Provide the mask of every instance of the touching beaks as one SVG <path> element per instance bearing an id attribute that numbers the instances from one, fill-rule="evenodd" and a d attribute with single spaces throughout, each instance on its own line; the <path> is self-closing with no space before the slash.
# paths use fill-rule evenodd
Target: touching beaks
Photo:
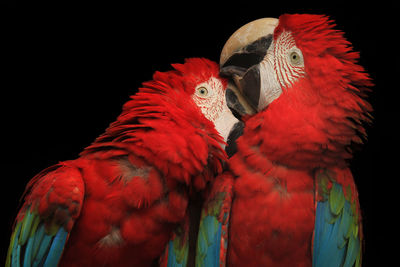
<path id="1" fill-rule="evenodd" d="M 263 94 L 267 94 L 268 88 L 263 87 L 260 75 L 260 63 L 264 58 L 272 42 L 274 30 L 280 20 L 273 18 L 263 18 L 251 22 L 238 29 L 228 40 L 225 44 L 220 57 L 220 72 L 221 76 L 229 78 L 230 82 L 226 94 L 227 102 L 228 106 L 240 115 L 253 114 L 265 108 L 265 103 L 261 103 L 260 99 L 266 98 Z"/>
<path id="2" fill-rule="evenodd" d="M 226 91 L 226 102 L 228 106 L 236 117 L 240 118 L 245 115 L 252 115 L 256 113 L 257 113 L 256 109 L 245 99 L 243 95 L 238 86 L 235 85 L 233 81 L 229 81 Z M 237 78 L 238 77 L 234 76 L 233 79 Z"/>

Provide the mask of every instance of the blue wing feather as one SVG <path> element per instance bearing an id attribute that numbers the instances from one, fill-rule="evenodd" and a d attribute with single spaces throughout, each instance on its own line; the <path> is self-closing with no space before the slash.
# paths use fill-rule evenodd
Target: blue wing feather
<path id="1" fill-rule="evenodd" d="M 69 233 L 80 213 L 84 196 L 84 183 L 81 175 L 81 171 L 72 164 L 66 163 L 59 163 L 44 170 L 34 177 L 29 183 L 24 193 L 24 198 L 25 202 L 18 214 L 11 238 L 9 248 L 6 259 L 6 267 L 25 266 L 41 266 L 45 263 L 52 266 L 57 266 L 67 240 Z M 74 188 L 74 190 L 53 190 L 58 187 Z M 56 196 L 50 199 L 50 192 Z"/>
<path id="2" fill-rule="evenodd" d="M 210 193 L 207 198 L 203 206 L 200 222 L 197 242 L 196 259 L 196 267 L 208 266 L 213 267 L 226 266 L 227 243 L 229 238 L 228 227 L 232 202 L 234 177 L 231 173 L 227 172 L 217 177 L 215 180 Z"/>
<path id="3" fill-rule="evenodd" d="M 354 229 L 356 222 L 355 217 L 351 208 L 351 204 L 346 198 L 343 204 L 344 195 L 341 184 L 333 183 L 331 194 L 335 194 L 335 200 L 327 198 L 323 201 L 317 202 L 315 221 L 315 226 L 313 252 L 313 266 L 318 267 L 322 266 L 327 267 L 337 267 L 341 266 L 348 267 L 355 266 L 357 257 L 360 252 L 360 239 L 358 235 L 358 232 L 354 234 L 352 230 Z M 332 203 L 333 201 L 337 201 L 337 203 Z M 352 231 L 349 236 L 349 231 Z"/>
<path id="4" fill-rule="evenodd" d="M 44 237 L 45 233 L 45 231 L 44 224 L 42 224 L 38 229 L 33 237 L 34 238 L 33 251 L 32 260 L 33 262 L 39 250 L 40 246 L 41 243 Z"/>
<path id="5" fill-rule="evenodd" d="M 34 237 L 30 237 L 28 240 L 28 242 L 25 250 L 24 261 L 24 267 L 30 267 L 32 262 L 32 256 L 34 240 Z"/>
<path id="6" fill-rule="evenodd" d="M 222 224 L 213 216 L 208 215 L 201 219 L 201 221 L 199 230 L 197 256 L 196 262 L 196 266 L 219 266 L 220 254 L 221 234 Z"/>
<path id="7" fill-rule="evenodd" d="M 187 262 L 187 256 L 181 261 L 179 260 L 174 249 L 173 239 L 172 241 L 171 239 L 168 245 L 168 261 L 167 266 L 170 267 L 185 267 Z"/>
<path id="8" fill-rule="evenodd" d="M 13 256 L 12 261 L 13 267 L 15 266 L 16 267 L 20 267 L 20 259 L 21 245 L 17 244 L 16 243 L 15 248 L 13 251 Z"/>
<path id="9" fill-rule="evenodd" d="M 57 266 L 58 263 L 61 256 L 68 236 L 68 232 L 66 231 L 61 227 L 60 228 L 54 238 L 53 238 L 51 246 L 45 261 L 44 266 L 45 267 Z"/>
<path id="10" fill-rule="evenodd" d="M 189 250 L 189 217 L 185 217 L 183 223 L 175 230 L 173 235 L 171 239 L 168 243 L 165 250 L 166 254 L 162 255 L 160 262 L 160 266 L 171 267 L 184 267 L 187 265 Z"/>
<path id="11" fill-rule="evenodd" d="M 46 257 L 46 253 L 47 253 L 52 241 L 53 237 L 49 235 L 45 234 L 39 245 L 38 251 L 33 263 L 34 266 L 38 266 Z"/>
<path id="12" fill-rule="evenodd" d="M 22 267 L 40 266 L 44 264 L 46 266 L 57 266 L 59 260 L 61 256 L 69 233 L 63 227 L 57 226 L 58 230 L 55 234 L 47 233 L 46 234 L 45 223 L 36 217 L 40 216 L 36 213 L 32 212 L 28 208 L 23 219 L 16 225 L 10 245 L 10 260 L 7 259 L 6 266 L 15 267 L 24 266 Z M 38 220 L 38 224 L 32 223 L 36 220 Z"/>

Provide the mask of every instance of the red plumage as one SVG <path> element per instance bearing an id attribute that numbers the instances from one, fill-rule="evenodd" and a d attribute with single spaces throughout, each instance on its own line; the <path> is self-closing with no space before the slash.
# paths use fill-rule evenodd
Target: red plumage
<path id="1" fill-rule="evenodd" d="M 316 178 L 320 172 L 330 172 L 329 179 L 342 186 L 346 198 L 354 205 L 360 221 L 357 192 L 347 161 L 351 156 L 350 146 L 354 143 L 361 143 L 366 134 L 361 122 L 370 122 L 371 105 L 363 99 L 372 83 L 362 67 L 356 64 L 360 54 L 353 52 L 349 42 L 345 40 L 342 32 L 334 29 L 334 25 L 326 16 L 308 15 L 284 15 L 279 18 L 279 23 L 274 32 L 274 41 L 284 32 L 289 33 L 293 36 L 297 48 L 301 50 L 304 60 L 305 75 L 282 89 L 281 95 L 260 112 L 250 117 L 245 118 L 245 133 L 237 140 L 238 152 L 228 161 L 233 173 L 236 177 L 234 188 L 234 197 L 230 220 L 228 254 L 227 265 L 232 266 L 312 266 L 313 241 L 316 207 L 316 201 L 321 200 L 316 182 Z M 358 235 L 362 236 L 362 231 L 360 226 Z"/>
<path id="2" fill-rule="evenodd" d="M 202 190 L 215 174 L 222 170 L 221 163 L 227 157 L 221 146 L 224 142 L 211 121 L 207 120 L 192 98 L 196 85 L 206 81 L 213 77 L 220 80 L 225 88 L 226 81 L 220 78 L 217 64 L 205 59 L 187 59 L 185 64 L 172 64 L 175 70 L 155 73 L 152 81 L 143 83 L 143 87 L 124 105 L 122 113 L 96 141 L 82 152 L 78 159 L 63 162 L 45 170 L 31 181 L 27 188 L 24 205 L 17 218 L 17 223 L 23 219 L 28 208 L 33 212 L 37 212 L 40 218 L 50 225 L 46 230 L 54 223 L 64 227 L 70 234 L 59 266 L 149 266 L 161 254 L 175 227 L 186 217 L 190 192 Z"/>

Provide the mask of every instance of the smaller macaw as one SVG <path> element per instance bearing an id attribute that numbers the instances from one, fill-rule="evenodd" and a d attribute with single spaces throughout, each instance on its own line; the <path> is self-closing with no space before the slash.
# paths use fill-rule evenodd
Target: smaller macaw
<path id="1" fill-rule="evenodd" d="M 174 70 L 154 73 L 152 81 L 143 83 L 143 87 L 124 105 L 122 113 L 96 141 L 85 149 L 77 159 L 61 162 L 42 171 L 30 181 L 24 194 L 24 203 L 17 216 L 12 234 L 5 266 L 149 266 L 157 261 L 176 228 L 188 218 L 187 206 L 192 192 L 203 191 L 216 174 L 222 171 L 222 164 L 227 158 L 223 148 L 233 127 L 238 121 L 226 105 L 225 96 L 226 80 L 220 77 L 218 64 L 207 59 L 193 58 L 185 60 L 185 64 L 172 64 Z"/>
<path id="2" fill-rule="evenodd" d="M 319 15 L 293 15 L 285 14 L 278 19 L 267 18 L 250 22 L 235 32 L 226 43 L 221 54 L 221 75 L 229 77 L 232 83 L 227 92 L 228 105 L 243 115 L 244 127 L 243 135 L 237 139 L 237 152 L 228 160 L 229 170 L 213 180 L 214 186 L 203 209 L 198 237 L 196 266 L 281 266 L 348 267 L 361 265 L 363 236 L 361 215 L 356 186 L 347 162 L 352 156 L 351 144 L 362 144 L 362 137 L 366 135 L 362 122 L 370 123 L 372 106 L 364 99 L 372 83 L 364 68 L 357 64 L 359 53 L 353 51 L 351 45 L 328 17 Z"/>

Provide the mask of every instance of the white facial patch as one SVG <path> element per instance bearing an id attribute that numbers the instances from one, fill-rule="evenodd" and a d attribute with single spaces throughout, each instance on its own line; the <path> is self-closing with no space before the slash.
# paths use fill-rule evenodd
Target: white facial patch
<path id="1" fill-rule="evenodd" d="M 294 82 L 300 78 L 305 76 L 304 63 L 302 52 L 296 46 L 295 40 L 290 32 L 284 30 L 279 36 L 273 46 L 274 52 L 274 67 L 277 75 L 278 81 L 282 88 L 288 88 L 292 86 Z"/>
<path id="2" fill-rule="evenodd" d="M 279 97 L 282 92 L 282 90 L 277 78 L 275 69 L 274 68 L 274 61 L 273 50 L 268 50 L 264 60 L 260 62 L 259 68 L 260 72 L 260 82 L 261 90 L 258 104 L 259 110 L 263 110 L 267 106 L 274 100 Z"/>
<path id="3" fill-rule="evenodd" d="M 202 83 L 196 86 L 195 92 L 192 97 L 194 101 L 200 108 L 202 112 L 206 118 L 214 123 L 216 129 L 224 139 L 226 143 L 229 134 L 234 124 L 238 122 L 238 119 L 235 118 L 229 109 L 226 103 L 225 95 L 225 91 L 221 82 L 219 79 L 212 77 L 207 81 Z"/>
<path id="4" fill-rule="evenodd" d="M 259 64 L 261 89 L 258 106 L 258 110 L 262 110 L 279 97 L 283 89 L 291 87 L 298 79 L 306 75 L 304 65 L 304 61 L 302 53 L 300 49 L 296 47 L 295 41 L 291 33 L 287 31 L 285 31 L 280 34 L 278 38 L 272 42 L 264 58 Z"/>

